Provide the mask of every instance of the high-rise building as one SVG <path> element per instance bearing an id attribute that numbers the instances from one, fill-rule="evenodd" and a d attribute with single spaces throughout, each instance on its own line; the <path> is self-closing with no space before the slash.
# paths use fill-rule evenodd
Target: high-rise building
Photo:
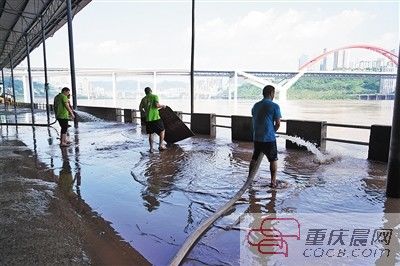
<path id="1" fill-rule="evenodd" d="M 299 69 L 305 64 L 309 61 L 309 57 L 307 55 L 303 54 L 302 54 L 299 59 L 299 65 L 298 67 Z"/>
<path id="2" fill-rule="evenodd" d="M 324 57 L 323 61 L 320 66 L 320 70 L 322 71 L 326 71 L 327 69 L 327 59 L 328 58 Z M 326 53 L 327 49 L 325 48 L 324 47 L 323 53 Z"/>
<path id="3" fill-rule="evenodd" d="M 346 50 L 343 50 L 342 59 L 342 69 L 346 69 L 347 65 L 346 62 Z"/>
<path id="4" fill-rule="evenodd" d="M 339 55 L 339 51 L 335 51 L 334 54 L 333 66 L 333 70 L 334 70 L 338 69 Z"/>

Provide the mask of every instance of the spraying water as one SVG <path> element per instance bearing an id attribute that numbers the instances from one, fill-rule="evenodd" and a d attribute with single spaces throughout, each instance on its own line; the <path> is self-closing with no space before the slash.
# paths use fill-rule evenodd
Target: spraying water
<path id="1" fill-rule="evenodd" d="M 104 121 L 104 120 L 97 117 L 86 112 L 80 111 L 78 110 L 74 110 L 74 111 L 78 118 L 80 122 L 100 122 Z"/>
<path id="2" fill-rule="evenodd" d="M 317 158 L 317 162 L 322 164 L 323 163 L 327 163 L 333 160 L 333 157 L 328 155 L 323 154 L 316 146 L 316 145 L 299 137 L 295 136 L 288 136 L 282 135 L 280 137 L 290 141 L 298 145 L 298 146 L 302 146 L 306 147 L 308 151 L 312 152 Z"/>

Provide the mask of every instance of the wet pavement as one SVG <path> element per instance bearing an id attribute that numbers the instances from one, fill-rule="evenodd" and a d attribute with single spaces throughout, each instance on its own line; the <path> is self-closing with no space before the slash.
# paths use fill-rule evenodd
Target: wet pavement
<path id="1" fill-rule="evenodd" d="M 167 265 L 189 234 L 195 230 L 201 222 L 227 201 L 241 188 L 247 177 L 248 166 L 252 152 L 252 143 L 231 143 L 228 130 L 220 130 L 216 139 L 195 137 L 182 141 L 162 152 L 149 153 L 147 138 L 136 125 L 97 121 L 80 123 L 78 128 L 70 128 L 70 138 L 74 143 L 68 148 L 60 149 L 57 138 L 59 128 L 31 127 L 1 127 L 1 141 L 17 140 L 25 144 L 32 152 L 32 157 L 36 164 L 30 166 L 41 172 L 51 173 L 58 177 L 57 181 L 48 181 L 53 186 L 59 186 L 65 195 L 73 196 L 77 202 L 83 202 L 99 217 L 107 221 L 116 233 L 150 262 L 157 265 Z M 254 183 L 229 213 L 216 222 L 191 251 L 185 261 L 186 264 L 239 265 L 240 247 L 238 220 L 242 213 L 322 213 L 327 212 L 348 213 L 352 212 L 369 213 L 400 212 L 400 202 L 396 200 L 386 200 L 385 193 L 386 164 L 366 161 L 367 147 L 328 143 L 327 152 L 335 159 L 325 164 L 316 163 L 314 155 L 308 152 L 285 150 L 284 139 L 278 138 L 278 179 L 287 184 L 281 189 L 270 189 L 268 163 L 264 160 Z M 45 114 L 39 115 L 39 119 L 45 120 Z"/>

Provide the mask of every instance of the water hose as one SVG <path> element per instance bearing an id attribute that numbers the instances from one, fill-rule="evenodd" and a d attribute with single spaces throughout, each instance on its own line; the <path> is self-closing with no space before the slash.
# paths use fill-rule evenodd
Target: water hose
<path id="1" fill-rule="evenodd" d="M 233 198 L 224 205 L 218 209 L 215 213 L 204 221 L 185 241 L 180 249 L 169 264 L 173 266 L 177 266 L 181 264 L 186 255 L 191 249 L 193 246 L 199 239 L 208 229 L 213 223 L 225 213 L 226 213 L 235 202 L 240 199 L 243 194 L 248 188 L 252 183 L 261 163 L 263 158 L 263 154 L 261 153 L 258 158 L 254 166 L 249 173 L 246 181 L 240 190 L 235 194 Z"/>
<path id="2" fill-rule="evenodd" d="M 49 127 L 57 122 L 57 120 L 49 124 L 40 124 L 24 123 L 0 123 L 0 125 L 11 126 L 36 126 L 45 127 Z"/>

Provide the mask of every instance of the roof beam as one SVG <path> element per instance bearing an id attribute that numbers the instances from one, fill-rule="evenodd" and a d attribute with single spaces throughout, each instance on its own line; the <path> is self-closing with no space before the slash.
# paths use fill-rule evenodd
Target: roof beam
<path id="1" fill-rule="evenodd" d="M 0 68 L 4 68 L 9 66 L 11 54 L 15 66 L 19 64 L 26 56 L 26 45 L 24 36 L 27 37 L 32 51 L 42 43 L 42 27 L 41 22 L 43 21 L 46 38 L 51 36 L 66 23 L 66 4 L 65 0 L 28 0 L 24 2 L 23 0 L 0 0 L 0 5 L 6 2 L 8 11 L 17 10 L 12 14 L 8 13 L 2 14 L 7 18 L 6 23 L 2 23 L 3 27 L 0 27 L 0 34 L 2 41 L 0 41 Z M 73 16 L 88 4 L 92 0 L 72 0 Z M 34 13 L 37 15 L 33 18 L 29 16 Z M 21 16 L 21 14 L 28 14 L 28 16 Z M 14 17 L 19 18 L 13 22 Z"/>
<path id="2" fill-rule="evenodd" d="M 11 28 L 11 29 L 15 29 L 14 28 L 18 22 L 19 21 L 19 17 L 17 17 L 12 24 L 13 24 Z M 25 9 L 29 1 L 30 0 L 26 0 L 24 4 L 23 10 Z M 3 45 L 0 50 L 1 51 L 0 54 L 3 54 L 3 50 L 4 52 L 5 45 Z M 8 39 L 10 35 L 11 32 L 9 32 L 6 37 L 6 39 Z"/>

